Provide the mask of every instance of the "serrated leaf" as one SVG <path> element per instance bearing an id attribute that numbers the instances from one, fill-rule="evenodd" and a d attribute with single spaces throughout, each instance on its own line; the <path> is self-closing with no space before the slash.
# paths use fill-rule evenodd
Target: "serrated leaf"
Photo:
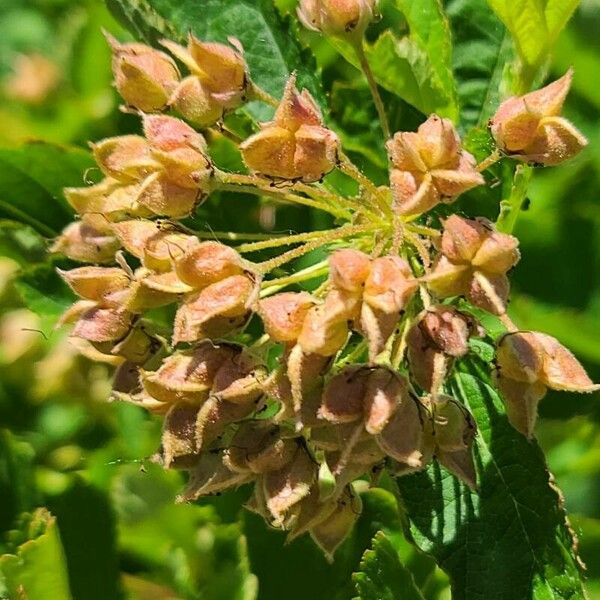
<path id="1" fill-rule="evenodd" d="M 453 67 L 458 87 L 458 94 L 460 106 L 461 124 L 464 129 L 477 125 L 482 126 L 495 111 L 501 99 L 503 78 L 514 56 L 513 46 L 510 36 L 502 23 L 490 9 L 485 0 L 451 0 L 445 5 L 453 37 Z"/>
<path id="2" fill-rule="evenodd" d="M 539 65 L 546 57 L 556 39 L 579 3 L 579 0 L 488 0 L 489 4 L 502 20 L 513 36 L 519 55 L 525 64 L 531 66 Z"/>
<path id="3" fill-rule="evenodd" d="M 81 149 L 41 142 L 34 142 L 17 148 L 0 148 L 0 216 L 29 225 L 45 236 L 53 236 L 72 220 L 73 211 L 66 202 L 62 193 L 63 188 L 69 186 L 80 186 L 84 184 L 84 172 L 94 166 L 90 153 Z"/>
<path id="4" fill-rule="evenodd" d="M 411 36 L 400 36 L 390 29 L 386 29 L 374 42 L 365 44 L 365 55 L 377 83 L 384 88 L 425 114 L 434 113 L 457 120 L 458 110 L 453 90 L 446 91 L 435 74 L 426 49 Z M 351 45 L 339 40 L 330 41 L 346 60 L 358 68 L 360 64 Z"/>
<path id="5" fill-rule="evenodd" d="M 398 479 L 398 484 L 411 521 L 411 532 L 418 547 L 434 556 L 451 578 L 454 600 L 523 598 L 564 599 L 583 599 L 584 595 L 572 538 L 558 492 L 547 469 L 542 452 L 536 442 L 530 442 L 508 424 L 500 397 L 485 381 L 484 371 L 472 362 L 462 366 L 469 371 L 457 374 L 451 392 L 469 408 L 477 421 L 479 433 L 476 439 L 475 460 L 477 466 L 479 491 L 471 492 L 436 463 L 425 472 Z"/>
<path id="6" fill-rule="evenodd" d="M 437 84 L 447 98 L 448 104 L 444 115 L 456 120 L 458 116 L 456 83 L 452 71 L 452 46 L 451 33 L 448 19 L 442 7 L 440 0 L 422 0 L 418 2 L 411 0 L 395 0 L 396 5 L 406 19 L 412 40 L 425 52 L 428 62 L 431 67 L 432 75 Z"/>
<path id="7" fill-rule="evenodd" d="M 302 49 L 295 36 L 295 24 L 289 19 L 281 19 L 271 0 L 205 0 L 200 4 L 195 0 L 108 0 L 109 7 L 122 22 L 139 38 L 148 42 L 155 42 L 164 37 L 184 40 L 189 30 L 202 39 L 226 42 L 229 35 L 238 38 L 244 47 L 252 79 L 271 94 L 280 98 L 286 80 L 292 71 L 297 71 L 298 86 L 307 88 L 322 106 L 326 105 L 314 59 Z M 273 109 L 254 103 L 248 107 L 254 117 L 263 120 L 270 117 Z"/>
<path id="8" fill-rule="evenodd" d="M 366 551 L 361 561 L 359 571 L 353 574 L 353 578 L 358 594 L 357 600 L 393 600 L 401 598 L 403 600 L 425 600 L 416 584 L 411 573 L 401 562 L 395 549 L 390 541 L 383 532 L 379 532 L 373 540 L 371 549 Z"/>
<path id="9" fill-rule="evenodd" d="M 56 600 L 69 600 L 71 596 L 69 588 L 65 560 L 55 519 L 45 508 L 39 508 L 24 523 L 21 531 L 15 533 L 26 538 L 13 552 L 0 556 L 0 598 L 26 598 L 30 600 L 45 600 L 49 598 Z"/>

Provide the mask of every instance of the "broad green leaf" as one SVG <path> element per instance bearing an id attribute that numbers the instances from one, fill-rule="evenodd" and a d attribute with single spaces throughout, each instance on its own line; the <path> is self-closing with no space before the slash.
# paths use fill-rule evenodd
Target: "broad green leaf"
<path id="1" fill-rule="evenodd" d="M 195 0 L 108 0 L 109 6 L 114 13 L 136 37 L 154 43 L 165 37 L 184 40 L 190 31 L 200 38 L 224 42 L 231 36 L 238 38 L 244 47 L 252 79 L 275 97 L 280 97 L 286 80 L 292 71 L 297 71 L 298 86 L 307 88 L 322 106 L 326 104 L 314 60 L 296 41 L 296 26 L 290 19 L 282 20 L 271 0 L 205 0 L 200 4 Z M 261 105 L 253 105 L 250 110 L 256 118 L 263 120 L 272 115 L 272 109 Z"/>
<path id="2" fill-rule="evenodd" d="M 84 173 L 94 165 L 89 152 L 80 149 L 40 142 L 35 142 L 16 148 L 0 148 L 0 217 L 8 218 L 31 226 L 44 236 L 51 237 L 60 231 L 72 218 L 73 212 L 63 197 L 62 188 L 69 186 L 84 186 Z"/>
<path id="3" fill-rule="evenodd" d="M 443 116 L 452 116 L 453 108 L 447 96 L 437 87 L 432 77 L 432 72 L 425 53 L 410 37 L 399 38 L 391 30 L 387 30 L 371 45 L 367 45 L 365 52 L 376 80 L 382 87 L 395 94 L 425 114 L 436 112 Z"/>
<path id="4" fill-rule="evenodd" d="M 373 540 L 372 548 L 366 551 L 361 561 L 359 571 L 353 574 L 353 578 L 358 594 L 358 600 L 393 600 L 401 598 L 403 600 L 424 600 L 423 596 L 417 587 L 411 573 L 401 562 L 395 549 L 383 532 L 379 532 Z"/>
<path id="5" fill-rule="evenodd" d="M 511 33 L 520 57 L 527 66 L 538 66 L 547 56 L 560 32 L 564 27 L 579 3 L 579 0 L 488 0 L 489 4 L 502 20 Z"/>
<path id="6" fill-rule="evenodd" d="M 572 538 L 558 492 L 547 470 L 543 455 L 536 442 L 530 442 L 508 424 L 500 398 L 486 382 L 483 369 L 472 363 L 466 363 L 463 367 L 467 372 L 458 373 L 451 391 L 466 405 L 477 421 L 479 432 L 476 439 L 475 452 L 479 490 L 473 493 L 436 463 L 425 472 L 398 479 L 398 484 L 411 521 L 411 531 L 417 545 L 426 552 L 431 553 L 451 578 L 454 600 L 524 598 L 562 600 L 584 599 L 583 590 Z"/>
<path id="7" fill-rule="evenodd" d="M 462 127 L 466 130 L 474 125 L 483 126 L 496 109 L 500 102 L 503 91 L 503 83 L 510 64 L 514 57 L 512 41 L 505 27 L 489 8 L 485 0 L 451 0 L 445 5 L 452 32 L 453 50 L 453 68 L 457 83 Z"/>
<path id="8" fill-rule="evenodd" d="M 455 120 L 458 118 L 456 83 L 452 71 L 452 47 L 451 32 L 448 19 L 444 11 L 440 0 L 422 0 L 418 2 L 411 0 L 395 0 L 395 4 L 403 14 L 408 24 L 410 37 L 425 53 L 432 72 L 432 77 L 436 86 L 440 88 L 448 100 L 448 106 L 445 115 Z"/>
<path id="9" fill-rule="evenodd" d="M 13 533 L 21 539 L 14 551 L 0 556 L 0 598 L 26 598 L 30 600 L 67 600 L 71 599 L 64 555 L 55 518 L 45 508 L 40 508 L 31 515 L 25 516 L 22 530 Z"/>

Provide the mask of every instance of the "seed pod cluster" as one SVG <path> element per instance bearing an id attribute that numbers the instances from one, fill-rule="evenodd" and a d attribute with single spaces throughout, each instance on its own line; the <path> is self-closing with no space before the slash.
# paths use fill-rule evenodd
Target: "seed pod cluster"
<path id="1" fill-rule="evenodd" d="M 127 104 L 141 112 L 143 134 L 107 138 L 92 146 L 103 180 L 91 186 L 64 190 L 78 217 L 54 243 L 51 250 L 86 265 L 58 272 L 79 299 L 63 316 L 79 349 L 90 358 L 117 366 L 112 397 L 147 409 L 164 420 L 158 460 L 167 468 L 185 470 L 189 475 L 182 502 L 244 484 L 253 486 L 246 506 L 294 538 L 308 532 L 329 558 L 348 535 L 362 508 L 353 482 L 360 477 L 375 483 L 383 467 L 398 476 L 426 468 L 434 459 L 471 488 L 478 486 L 471 450 L 477 434 L 474 418 L 453 394 L 452 377 L 478 337 L 491 337 L 472 315 L 483 310 L 507 323 L 508 273 L 519 260 L 518 240 L 484 219 L 469 219 L 458 215 L 417 221 L 420 216 L 485 182 L 450 121 L 432 114 L 415 132 L 397 132 L 387 144 L 391 162 L 390 187 L 360 184 L 359 195 L 345 199 L 315 183 L 337 166 L 352 174 L 335 133 L 326 127 L 320 110 L 308 91 L 297 91 L 295 75 L 290 76 L 273 118 L 238 146 L 251 175 L 237 174 L 230 180 L 214 167 L 206 140 L 192 125 L 207 128 L 256 92 L 239 46 L 204 42 L 190 36 L 187 48 L 167 41 L 162 43 L 191 73 L 182 79 L 174 61 L 166 53 L 140 44 L 121 44 L 111 39 L 115 84 Z M 314 248 L 318 232 L 309 232 L 306 245 L 262 262 L 250 262 L 242 254 L 279 245 L 275 238 L 235 248 L 215 239 L 206 240 L 177 221 L 192 214 L 199 201 L 216 190 L 229 191 L 242 181 L 244 190 L 328 209 L 331 202 L 351 222 L 323 236 L 322 246 L 335 242 L 323 265 L 276 279 L 274 269 Z M 548 389 L 588 392 L 597 389 L 574 357 L 553 338 L 542 333 L 511 331 L 497 340 L 495 382 L 505 401 L 509 421 L 531 438 L 539 402 Z M 571 131 L 559 114 L 570 80 L 570 74 L 540 91 L 505 102 L 492 120 L 492 132 L 502 152 L 549 165 L 577 150 L 563 132 Z M 375 2 L 347 0 L 340 2 L 300 2 L 301 18 L 312 27 L 338 37 L 361 35 L 373 15 Z M 290 286 L 316 276 L 322 280 L 311 292 Z M 302 234 L 283 241 L 279 246 L 303 243 Z M 172 109 L 185 119 L 157 113 Z M 160 323 L 153 317 L 158 309 L 165 312 Z"/>

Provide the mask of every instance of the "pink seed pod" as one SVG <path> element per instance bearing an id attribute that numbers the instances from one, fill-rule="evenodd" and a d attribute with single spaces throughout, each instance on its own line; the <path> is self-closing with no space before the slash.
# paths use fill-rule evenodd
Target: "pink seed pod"
<path id="1" fill-rule="evenodd" d="M 544 165 L 556 165 L 578 154 L 587 144 L 586 138 L 567 120 L 560 116 L 562 107 L 570 88 L 573 73 L 570 69 L 564 76 L 541 89 L 518 97 L 512 97 L 502 103 L 490 122 L 490 130 L 499 148 L 517 159 Z"/>
<path id="2" fill-rule="evenodd" d="M 533 432 L 537 418 L 537 406 L 548 389 L 587 393 L 600 389 L 600 385 L 594 384 L 573 354 L 552 337 L 543 333 L 523 331 L 506 334 L 500 339 L 497 346 L 497 362 L 496 383 L 504 399 L 509 419 L 514 427 L 529 438 L 533 437 Z"/>
<path id="3" fill-rule="evenodd" d="M 341 290 L 354 293 L 361 292 L 363 288 L 371 270 L 371 260 L 368 255 L 360 251 L 352 249 L 344 249 L 333 252 L 329 258 L 329 277 L 332 285 Z"/>
<path id="4" fill-rule="evenodd" d="M 166 54 L 143 44 L 133 43 L 121 44 L 111 36 L 105 33 L 106 38 L 112 50 L 112 66 L 115 86 L 122 97 L 128 105 L 145 112 L 151 112 L 163 110 L 167 104 L 168 98 L 179 82 L 179 73 L 174 61 Z"/>
<path id="5" fill-rule="evenodd" d="M 94 222 L 84 216 L 81 220 L 69 224 L 63 231 L 60 236 L 55 239 L 49 250 L 52 253 L 59 253 L 75 261 L 100 264 L 112 262 L 116 253 L 120 247 L 118 239 L 103 228 L 98 229 Z"/>
<path id="6" fill-rule="evenodd" d="M 275 342 L 295 342 L 300 335 L 305 318 L 309 310 L 315 305 L 315 301 L 310 294 L 303 292 L 284 292 L 259 301 L 258 313 L 261 317 L 266 331 Z"/>
<path id="7" fill-rule="evenodd" d="M 369 23 L 373 20 L 378 2 L 374 0 L 301 0 L 297 10 L 298 17 L 306 28 L 320 32 L 325 35 L 356 40 L 362 37 Z"/>
<path id="8" fill-rule="evenodd" d="M 175 269 L 178 276 L 183 282 L 196 289 L 202 289 L 229 277 L 243 274 L 242 260 L 239 254 L 233 249 L 221 243 L 213 241 L 207 241 L 200 243 L 185 251 L 175 262 Z"/>
<path id="9" fill-rule="evenodd" d="M 102 267 L 86 266 L 73 269 L 69 271 L 64 271 L 57 269 L 59 275 L 80 298 L 94 301 L 100 303 L 112 304 L 110 300 L 112 295 L 129 287 L 131 283 L 131 279 L 127 273 L 120 268 L 116 267 Z"/>
<path id="10" fill-rule="evenodd" d="M 417 132 L 398 132 L 386 143 L 392 165 L 390 180 L 394 201 L 394 209 L 401 215 L 414 215 L 426 212 L 442 202 L 447 203 L 452 202 L 456 197 L 472 188 L 484 184 L 484 179 L 476 169 L 476 164 L 473 156 L 461 148 L 460 140 L 452 122 L 432 114 L 419 128 Z"/>
<path id="11" fill-rule="evenodd" d="M 306 182 L 316 181 L 333 169 L 336 163 L 339 140 L 335 134 L 324 126 L 321 114 L 315 102 L 306 89 L 299 93 L 295 86 L 296 76 L 292 75 L 287 82 L 282 99 L 272 122 L 263 124 L 261 131 L 251 136 L 240 145 L 244 161 L 251 170 L 267 176 L 285 179 L 300 179 Z"/>

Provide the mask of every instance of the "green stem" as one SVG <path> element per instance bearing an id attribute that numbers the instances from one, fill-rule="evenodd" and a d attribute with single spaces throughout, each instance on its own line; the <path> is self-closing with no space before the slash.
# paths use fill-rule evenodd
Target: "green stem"
<path id="1" fill-rule="evenodd" d="M 308 242 L 302 246 L 293 249 L 271 259 L 257 264 L 258 270 L 264 274 L 315 249 L 340 239 L 374 231 L 381 228 L 379 226 L 371 224 L 365 225 L 351 225 L 332 230 L 318 239 Z"/>
<path id="2" fill-rule="evenodd" d="M 235 249 L 241 253 L 249 253 L 259 251 L 268 248 L 273 248 L 286 245 L 291 245 L 312 240 L 313 240 L 340 230 L 336 228 L 337 229 L 325 230 L 320 230 L 309 232 L 305 232 L 272 239 L 267 239 L 253 243 L 242 244 Z"/>
<path id="3" fill-rule="evenodd" d="M 261 298 L 268 296 L 292 284 L 299 283 L 325 275 L 328 271 L 328 260 L 323 260 L 297 272 L 292 275 L 277 278 L 269 280 L 264 280 L 262 284 L 263 288 L 260 294 Z"/>
<path id="4" fill-rule="evenodd" d="M 490 167 L 500 160 L 502 156 L 501 152 L 496 148 L 493 152 L 480 163 L 476 167 L 478 172 L 482 172 Z"/>
<path id="5" fill-rule="evenodd" d="M 274 107 L 278 107 L 279 101 L 264 90 L 259 86 L 256 83 L 252 82 L 249 89 L 249 99 L 254 100 L 260 101 Z"/>
<path id="6" fill-rule="evenodd" d="M 528 187 L 533 171 L 532 167 L 525 165 L 519 165 L 516 169 L 509 198 L 500 202 L 500 211 L 496 222 L 496 226 L 498 230 L 504 233 L 512 233 L 516 224 L 517 219 L 525 201 Z"/>
<path id="7" fill-rule="evenodd" d="M 391 132 L 381 97 L 377 85 L 366 56 L 362 40 L 355 45 L 355 51 L 362 70 L 367 80 L 379 118 L 381 127 L 385 138 L 387 141 L 391 136 Z"/>
<path id="8" fill-rule="evenodd" d="M 216 171 L 215 176 L 215 188 L 220 190 L 268 196 L 281 201 L 308 206 L 327 212 L 337 217 L 347 220 L 352 219 L 352 214 L 348 211 L 335 206 L 331 206 L 320 201 L 290 193 L 285 190 L 270 186 L 270 184 L 253 175 L 247 175 L 235 173 L 228 173 L 221 171 Z"/>

